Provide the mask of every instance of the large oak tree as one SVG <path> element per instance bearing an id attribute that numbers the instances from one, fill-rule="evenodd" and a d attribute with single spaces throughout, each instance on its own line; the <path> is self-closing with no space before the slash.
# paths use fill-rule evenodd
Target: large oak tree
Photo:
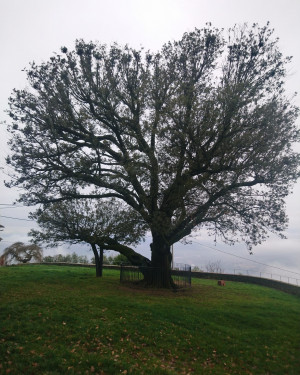
<path id="1" fill-rule="evenodd" d="M 114 45 L 110 47 L 78 40 L 74 52 L 62 47 L 62 52 L 41 65 L 32 64 L 27 71 L 29 87 L 24 90 L 15 90 L 10 99 L 12 157 L 8 161 L 16 169 L 16 175 L 9 185 L 24 188 L 21 199 L 26 205 L 87 197 L 97 199 L 113 197 L 124 202 L 138 213 L 148 225 L 153 238 L 151 264 L 166 269 L 161 285 L 169 286 L 170 246 L 188 235 L 194 230 L 205 228 L 228 241 L 242 240 L 250 247 L 266 239 L 270 231 L 282 234 L 287 224 L 284 200 L 298 176 L 299 155 L 292 151 L 292 143 L 300 139 L 295 124 L 298 110 L 285 95 L 284 84 L 289 57 L 283 56 L 269 26 L 235 26 L 226 33 L 209 25 L 205 28 L 184 34 L 181 40 L 167 43 L 156 53 Z"/>

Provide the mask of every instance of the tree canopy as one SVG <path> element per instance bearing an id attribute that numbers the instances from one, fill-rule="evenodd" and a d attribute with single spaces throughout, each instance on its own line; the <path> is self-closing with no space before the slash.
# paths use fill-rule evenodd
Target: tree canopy
<path id="1" fill-rule="evenodd" d="M 156 54 L 117 45 L 107 46 L 78 40 L 73 51 L 63 48 L 47 62 L 38 65 L 33 62 L 27 70 L 29 89 L 15 90 L 10 99 L 12 157 L 7 160 L 16 170 L 16 174 L 8 185 L 21 187 L 25 190 L 20 199 L 26 204 L 45 203 L 78 198 L 104 199 L 113 197 L 135 210 L 147 224 L 152 234 L 152 265 L 170 265 L 170 245 L 186 237 L 194 230 L 205 228 L 229 242 L 242 240 L 250 247 L 266 239 L 269 231 L 281 234 L 287 225 L 284 200 L 298 177 L 299 155 L 293 151 L 292 144 L 300 138 L 295 123 L 299 111 L 285 94 L 284 84 L 287 65 L 292 58 L 283 56 L 269 26 L 260 27 L 234 26 L 227 32 L 209 26 L 184 34 L 181 40 L 166 43 Z"/>

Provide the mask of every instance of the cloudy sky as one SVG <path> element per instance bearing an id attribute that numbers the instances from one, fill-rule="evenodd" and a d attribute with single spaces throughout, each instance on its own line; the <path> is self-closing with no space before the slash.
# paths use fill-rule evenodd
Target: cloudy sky
<path id="1" fill-rule="evenodd" d="M 0 46 L 1 50 L 0 67 L 0 154 L 0 223 L 6 227 L 1 234 L 0 253 L 4 248 L 17 241 L 28 242 L 27 231 L 36 224 L 28 220 L 27 215 L 30 209 L 11 205 L 19 195 L 17 189 L 8 189 L 4 187 L 4 180 L 8 180 L 12 171 L 5 163 L 5 157 L 9 151 L 7 144 L 8 136 L 4 122 L 9 120 L 4 111 L 7 107 L 7 100 L 13 88 L 25 88 L 26 78 L 22 69 L 32 61 L 38 62 L 46 61 L 55 52 L 59 52 L 61 46 L 73 47 L 75 40 L 80 38 L 110 44 L 116 41 L 120 44 L 128 44 L 134 47 L 143 46 L 147 49 L 158 50 L 166 41 L 179 39 L 184 32 L 204 27 L 206 22 L 211 22 L 213 26 L 227 28 L 235 24 L 250 23 L 258 23 L 263 26 L 269 21 L 280 41 L 280 48 L 284 55 L 291 55 L 295 58 L 289 68 L 286 88 L 289 94 L 300 90 L 300 46 L 299 42 L 300 28 L 299 16 L 300 12 L 300 0 L 142 0 L 19 0 L 0 0 Z M 287 199 L 287 210 L 290 220 L 289 228 L 286 233 L 288 239 L 282 240 L 273 236 L 262 245 L 255 248 L 251 257 L 243 244 L 232 247 L 225 246 L 220 243 L 214 244 L 213 240 L 202 233 L 193 239 L 193 243 L 188 245 L 178 244 L 174 246 L 174 261 L 193 264 L 203 268 L 210 262 L 220 261 L 226 272 L 261 272 L 298 278 L 300 283 L 300 180 L 294 190 L 294 194 Z M 51 254 L 74 250 L 62 247 L 51 250 Z M 147 241 L 138 248 L 145 254 L 149 255 Z M 86 249 L 82 246 L 75 249 L 80 253 L 85 253 Z M 300 96 L 296 99 L 295 104 L 300 105 Z"/>

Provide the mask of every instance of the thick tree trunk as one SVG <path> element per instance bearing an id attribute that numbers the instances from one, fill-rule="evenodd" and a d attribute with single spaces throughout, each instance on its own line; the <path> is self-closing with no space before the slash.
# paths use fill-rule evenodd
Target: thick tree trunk
<path id="1" fill-rule="evenodd" d="M 103 261 L 103 249 L 100 245 L 100 256 L 97 250 L 97 248 L 95 244 L 91 244 L 93 252 L 95 257 L 96 273 L 96 277 L 102 277 Z"/>
<path id="2" fill-rule="evenodd" d="M 153 285 L 154 287 L 163 288 L 170 288 L 175 286 L 172 279 L 171 274 L 171 269 L 172 255 L 170 249 L 170 245 L 166 242 L 162 236 L 158 235 L 153 235 L 153 241 L 151 245 L 152 256 L 151 257 L 151 268 L 148 273 L 147 277 L 145 277 L 147 284 Z"/>

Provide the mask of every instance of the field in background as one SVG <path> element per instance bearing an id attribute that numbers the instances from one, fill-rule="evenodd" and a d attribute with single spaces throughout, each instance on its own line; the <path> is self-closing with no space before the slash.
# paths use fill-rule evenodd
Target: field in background
<path id="1" fill-rule="evenodd" d="M 0 268 L 0 374 L 194 374 L 281 374 L 298 375 L 300 367 L 299 349 L 300 345 L 300 301 L 298 297 L 264 287 L 228 281 L 225 287 L 218 287 L 215 280 L 193 280 L 192 288 L 176 292 L 163 290 L 149 290 L 122 286 L 119 282 L 119 271 L 105 269 L 103 279 L 96 279 L 94 269 L 74 267 L 31 265 Z"/>

